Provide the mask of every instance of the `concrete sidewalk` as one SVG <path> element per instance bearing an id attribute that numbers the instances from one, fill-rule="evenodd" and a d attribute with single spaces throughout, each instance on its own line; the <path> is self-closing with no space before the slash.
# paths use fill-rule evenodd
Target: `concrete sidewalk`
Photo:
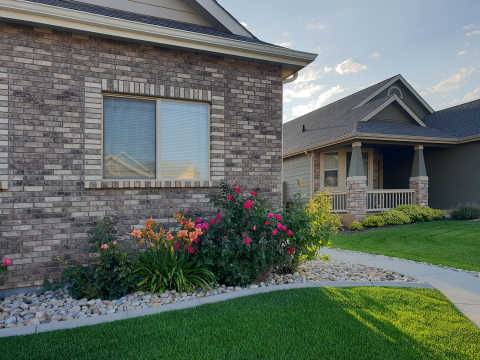
<path id="1" fill-rule="evenodd" d="M 395 260 L 373 255 L 365 255 L 345 252 L 332 249 L 325 249 L 321 251 L 337 260 L 375 267 L 393 271 L 409 276 L 428 283 L 440 291 L 454 303 L 460 311 L 480 328 L 480 278 L 454 271 L 433 266 L 418 264 L 403 260 Z"/>

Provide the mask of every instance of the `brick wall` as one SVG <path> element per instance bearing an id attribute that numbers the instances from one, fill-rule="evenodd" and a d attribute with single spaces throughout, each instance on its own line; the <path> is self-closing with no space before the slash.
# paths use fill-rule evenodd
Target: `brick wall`
<path id="1" fill-rule="evenodd" d="M 1 220 L 0 257 L 12 258 L 11 274 L 2 278 L 6 288 L 40 285 L 45 278 L 55 281 L 59 280 L 61 272 L 55 259 L 58 254 L 70 258 L 86 253 L 86 232 L 93 222 L 107 214 L 115 216 L 119 222 L 118 232 L 122 233 L 147 218 L 167 219 L 175 213 L 189 209 L 208 212 L 208 198 L 215 184 L 184 183 L 180 184 L 116 184 L 100 182 L 87 187 L 86 178 L 98 159 L 99 123 L 90 120 L 99 118 L 84 95 L 103 90 L 101 78 L 112 91 L 121 92 L 120 83 L 129 93 L 133 82 L 133 90 L 149 96 L 160 96 L 160 88 L 164 88 L 164 96 L 178 98 L 187 94 L 211 103 L 211 180 L 226 179 L 244 184 L 249 188 L 260 188 L 278 208 L 281 204 L 281 165 L 282 93 L 281 70 L 279 66 L 146 46 L 24 26 L 0 23 L 0 152 L 6 160 L 8 189 L 0 191 L 0 216 Z"/>

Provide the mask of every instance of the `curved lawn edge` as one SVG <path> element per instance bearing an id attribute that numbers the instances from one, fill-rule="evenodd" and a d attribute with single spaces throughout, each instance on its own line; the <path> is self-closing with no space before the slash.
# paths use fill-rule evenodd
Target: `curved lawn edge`
<path id="1" fill-rule="evenodd" d="M 165 312 L 190 308 L 206 304 L 220 302 L 236 298 L 277 291 L 302 288 L 343 287 L 364 287 L 366 286 L 385 287 L 419 288 L 436 289 L 428 283 L 408 283 L 380 281 L 339 281 L 337 282 L 316 282 L 288 284 L 256 288 L 222 294 L 165 305 L 144 309 L 123 312 L 81 319 L 44 324 L 24 326 L 4 329 L 0 329 L 0 337 L 6 337 L 32 334 L 80 327 L 127 319 L 144 316 L 152 315 Z"/>

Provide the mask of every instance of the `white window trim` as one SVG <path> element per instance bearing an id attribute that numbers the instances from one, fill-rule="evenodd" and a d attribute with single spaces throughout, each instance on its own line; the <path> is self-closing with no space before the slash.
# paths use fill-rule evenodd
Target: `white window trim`
<path id="1" fill-rule="evenodd" d="M 102 93 L 102 154 L 101 161 L 102 181 L 150 181 L 168 181 L 172 182 L 181 181 L 210 181 L 211 151 L 211 145 L 209 140 L 208 159 L 207 169 L 208 169 L 207 179 L 174 179 L 162 178 L 160 177 L 161 171 L 161 105 L 162 101 L 173 101 L 185 103 L 189 103 L 207 105 L 208 109 L 208 125 L 207 123 L 208 130 L 207 139 L 210 139 L 210 119 L 211 113 L 210 104 L 205 102 L 201 102 L 151 97 L 110 93 Z M 104 178 L 104 115 L 103 111 L 105 98 L 114 98 L 118 99 L 123 98 L 136 99 L 144 101 L 155 102 L 156 108 L 155 124 L 156 128 L 156 149 L 155 153 L 156 159 L 156 177 L 154 178 L 137 179 L 119 178 Z"/>
<path id="2" fill-rule="evenodd" d="M 401 89 L 399 87 L 395 86 L 391 86 L 388 91 L 388 96 L 392 95 L 391 94 L 391 90 L 393 89 L 397 89 L 400 93 L 400 96 L 399 96 L 402 100 L 403 98 L 403 93 Z M 393 95 L 397 95 L 397 96 L 399 95 L 395 94 Z"/>
<path id="3" fill-rule="evenodd" d="M 137 188 L 199 188 L 218 187 L 221 180 L 225 178 L 225 93 L 216 91 L 214 96 L 211 91 L 207 90 L 157 84 L 153 79 L 153 83 L 94 78 L 85 78 L 85 122 L 84 145 L 84 189 L 114 189 Z M 115 96 L 136 96 L 146 98 L 151 97 L 152 99 L 159 98 L 166 100 L 179 100 L 198 103 L 209 103 L 209 131 L 210 137 L 209 180 L 158 180 L 154 179 L 138 180 L 119 180 L 103 179 L 102 175 L 103 169 L 103 94 L 115 94 Z"/>

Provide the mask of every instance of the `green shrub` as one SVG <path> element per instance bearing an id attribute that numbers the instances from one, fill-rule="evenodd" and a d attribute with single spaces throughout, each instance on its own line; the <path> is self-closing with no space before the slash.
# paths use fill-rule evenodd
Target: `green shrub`
<path id="1" fill-rule="evenodd" d="M 401 205 L 394 209 L 401 212 L 402 212 L 408 216 L 413 223 L 428 221 L 441 220 L 445 218 L 445 214 L 441 210 L 431 209 L 430 207 L 417 205 Z"/>
<path id="2" fill-rule="evenodd" d="M 354 222 L 349 226 L 349 230 L 354 231 L 360 231 L 364 229 L 361 223 L 360 223 L 356 221 Z"/>
<path id="3" fill-rule="evenodd" d="M 70 285 L 67 289 L 75 299 L 88 298 L 117 299 L 134 291 L 136 288 L 137 279 L 133 272 L 134 266 L 134 261 L 131 257 L 122 247 L 115 242 L 108 246 L 103 245 L 98 260 L 91 266 L 86 266 L 80 265 L 67 268 L 62 272 L 62 281 L 69 281 Z"/>
<path id="4" fill-rule="evenodd" d="M 362 225 L 364 227 L 380 227 L 385 226 L 385 223 L 382 217 L 373 215 L 368 217 L 367 217 L 363 220 Z"/>
<path id="5" fill-rule="evenodd" d="M 101 245 L 105 244 L 110 245 L 117 240 L 116 233 L 115 228 L 114 230 L 115 224 L 114 219 L 110 216 L 106 215 L 103 220 L 99 220 L 88 232 L 90 236 L 89 243 L 93 245 L 88 250 L 95 252 L 99 251 Z"/>
<path id="6" fill-rule="evenodd" d="M 480 217 L 480 205 L 476 204 L 470 204 L 466 203 L 468 204 L 462 205 L 461 204 L 455 208 L 451 214 L 451 218 L 454 220 L 472 220 L 479 219 Z"/>
<path id="7" fill-rule="evenodd" d="M 386 211 L 382 211 L 379 215 L 383 220 L 385 224 L 386 225 L 399 225 L 411 223 L 411 218 L 410 220 L 409 216 L 402 212 L 394 209 Z"/>

